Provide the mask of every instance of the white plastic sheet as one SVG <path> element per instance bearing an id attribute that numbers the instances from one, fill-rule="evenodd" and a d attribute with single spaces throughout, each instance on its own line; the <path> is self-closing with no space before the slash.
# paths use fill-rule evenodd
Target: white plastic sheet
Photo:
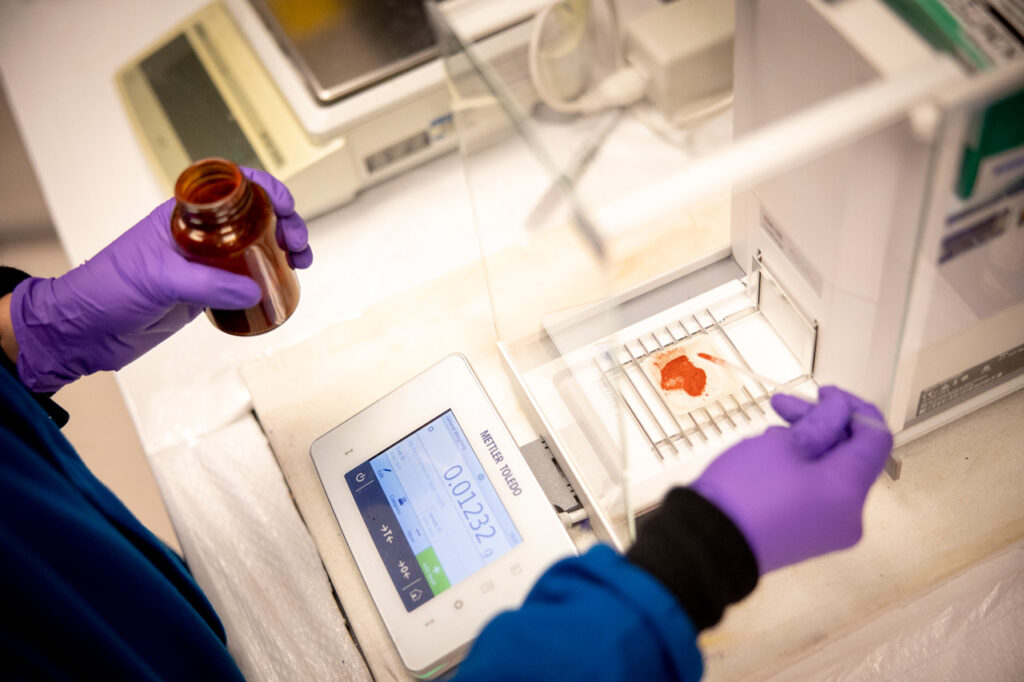
<path id="1" fill-rule="evenodd" d="M 771 682 L 790 680 L 849 682 L 888 680 L 915 681 L 959 681 L 1009 682 L 1024 680 L 1024 542 L 1020 542 L 904 605 L 889 611 L 873 622 L 814 653 L 796 665 L 770 678 Z"/>
<path id="2" fill-rule="evenodd" d="M 186 559 L 224 624 L 231 652 L 247 680 L 372 680 L 365 663 L 348 633 L 317 551 L 296 508 L 259 424 L 250 415 L 220 430 L 150 457 Z"/>

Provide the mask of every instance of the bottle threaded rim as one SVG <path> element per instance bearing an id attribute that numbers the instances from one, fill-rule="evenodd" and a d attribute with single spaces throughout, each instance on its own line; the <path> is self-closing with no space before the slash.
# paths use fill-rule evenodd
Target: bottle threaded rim
<path id="1" fill-rule="evenodd" d="M 248 182 L 238 165 L 228 160 L 220 158 L 208 158 L 196 162 L 183 171 L 176 181 L 174 195 L 177 202 L 188 214 L 225 217 L 235 212 L 243 204 L 248 192 Z"/>

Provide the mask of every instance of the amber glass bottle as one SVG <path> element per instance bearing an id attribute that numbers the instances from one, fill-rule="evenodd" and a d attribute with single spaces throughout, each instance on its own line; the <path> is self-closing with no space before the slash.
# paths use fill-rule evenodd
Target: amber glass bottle
<path id="1" fill-rule="evenodd" d="M 172 213 L 170 229 L 176 247 L 189 260 L 248 276 L 258 283 L 263 293 L 261 301 L 254 307 L 243 310 L 206 310 L 215 326 L 228 333 L 238 335 L 254 335 L 263 333 L 280 325 L 294 312 L 299 300 L 299 280 L 287 261 L 287 254 L 276 241 L 276 216 L 265 190 L 245 177 L 238 166 L 224 159 L 211 158 L 198 161 L 182 172 L 175 185 L 176 205 Z"/>

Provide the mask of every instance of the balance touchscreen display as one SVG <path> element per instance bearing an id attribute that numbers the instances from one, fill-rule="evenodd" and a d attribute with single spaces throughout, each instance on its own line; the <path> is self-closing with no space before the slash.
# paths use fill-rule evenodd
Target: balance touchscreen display
<path id="1" fill-rule="evenodd" d="M 346 480 L 369 532 L 407 611 L 411 611 L 506 553 L 522 540 L 452 411 L 448 410 L 390 447 L 347 473 Z M 481 437 L 488 440 L 486 431 Z"/>

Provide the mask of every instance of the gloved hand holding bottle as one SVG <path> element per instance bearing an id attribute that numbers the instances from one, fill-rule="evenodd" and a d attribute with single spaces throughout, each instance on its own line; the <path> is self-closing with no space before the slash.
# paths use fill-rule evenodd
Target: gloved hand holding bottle
<path id="1" fill-rule="evenodd" d="M 20 282 L 11 294 L 11 320 L 18 345 L 17 370 L 22 381 L 31 391 L 49 392 L 95 371 L 120 369 L 180 329 L 207 307 L 230 310 L 249 308 L 261 299 L 260 287 L 248 277 L 186 260 L 174 246 L 169 227 L 175 201 L 171 198 L 85 263 L 57 279 L 30 278 Z M 284 185 L 264 171 L 242 169 L 245 176 L 265 189 L 277 216 L 277 243 L 287 249 L 289 263 L 295 268 L 307 268 L 312 262 L 306 225 L 294 209 L 294 200 Z"/>

